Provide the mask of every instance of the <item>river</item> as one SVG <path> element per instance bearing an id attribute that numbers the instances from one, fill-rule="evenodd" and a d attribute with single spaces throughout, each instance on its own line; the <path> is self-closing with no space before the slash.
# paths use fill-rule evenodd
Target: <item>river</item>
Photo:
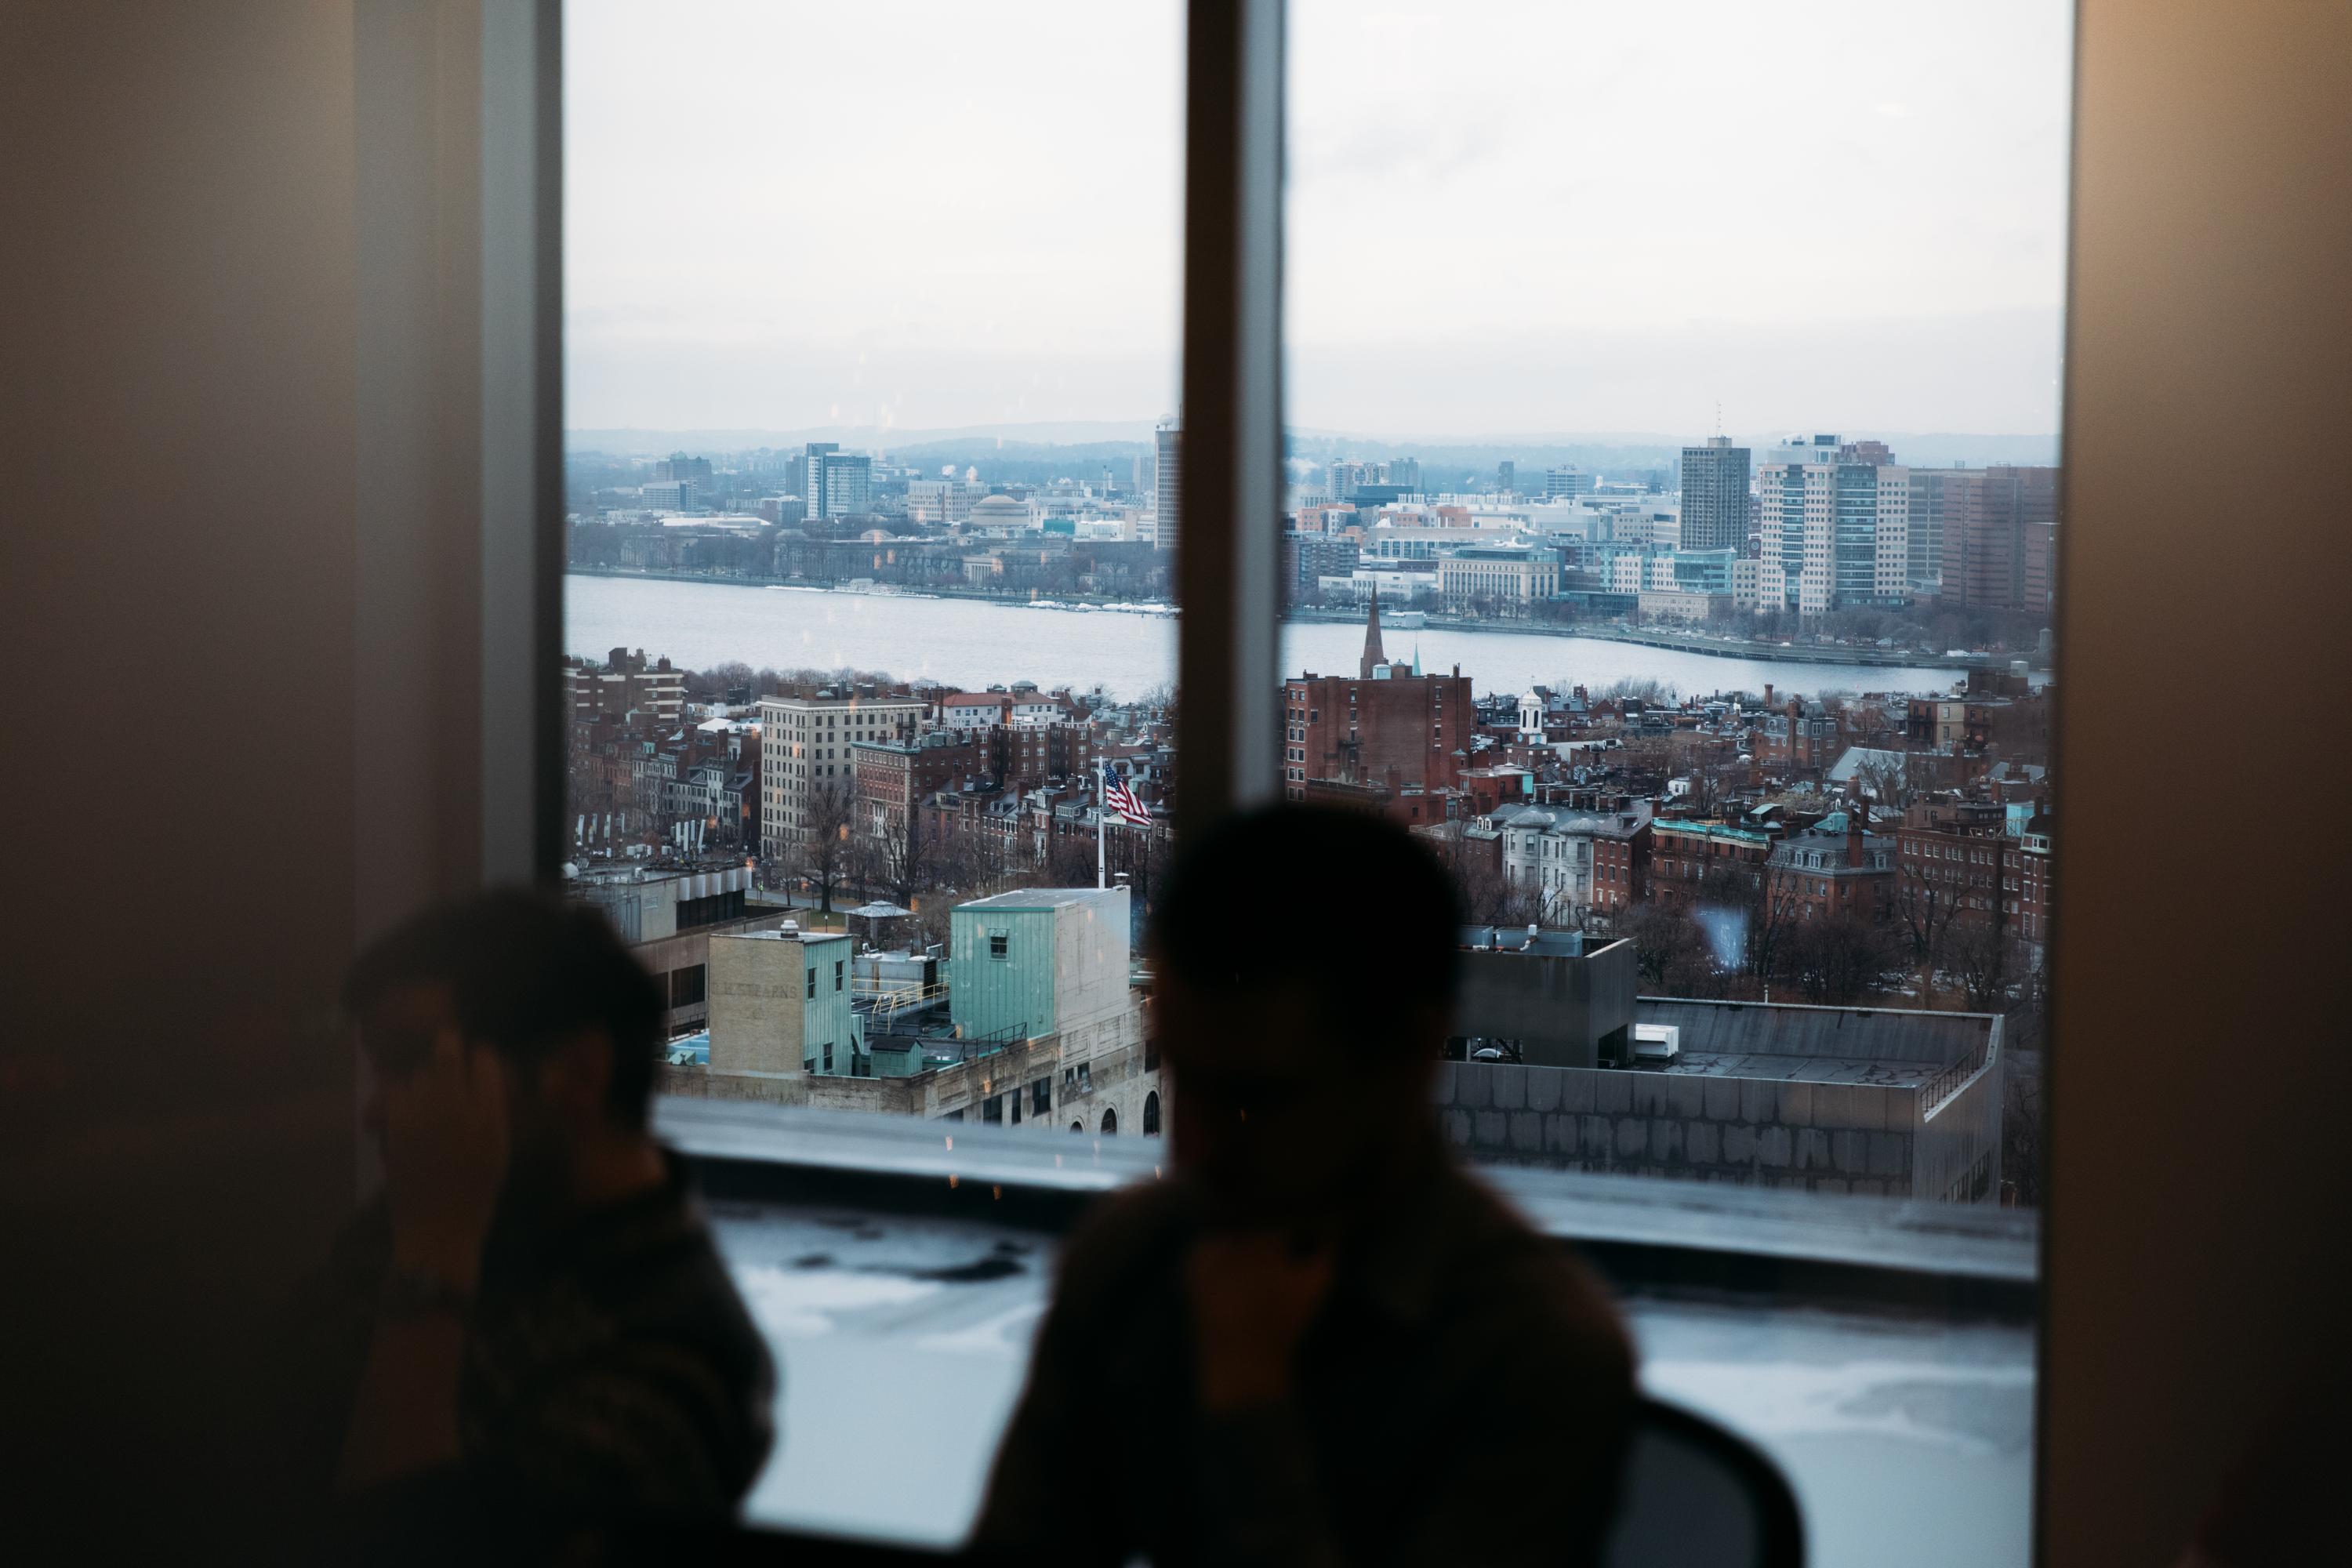
<path id="1" fill-rule="evenodd" d="M 776 588 L 665 579 L 567 575 L 564 644 L 566 652 L 602 661 L 614 647 L 636 647 L 692 670 L 737 660 L 756 668 L 854 668 L 971 688 L 1028 679 L 1045 689 L 1101 687 L 1129 699 L 1175 678 L 1175 620 L 1112 611 L 1045 610 L 986 601 Z M 1623 679 L 1657 680 L 1686 696 L 1773 687 L 1784 691 L 1948 691 L 1958 674 L 1952 670 L 1742 659 L 1585 637 L 1452 628 L 1390 629 L 1383 639 L 1391 658 L 1421 658 L 1425 671 L 1460 666 L 1480 693 L 1521 691 L 1537 683 L 1598 689 Z M 1350 625 L 1291 623 L 1283 629 L 1285 672 L 1352 673 L 1359 664 L 1362 630 Z"/>

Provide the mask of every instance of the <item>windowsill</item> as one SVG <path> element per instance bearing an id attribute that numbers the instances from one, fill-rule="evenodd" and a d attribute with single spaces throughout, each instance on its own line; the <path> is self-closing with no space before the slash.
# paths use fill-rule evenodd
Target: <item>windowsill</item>
<path id="1" fill-rule="evenodd" d="M 2032 1464 L 2034 1215 L 2016 1212 L 1489 1166 L 1487 1177 L 1547 1232 L 1574 1240 L 1616 1286 L 1653 1393 L 1705 1413 L 1757 1441 L 1782 1466 L 1800 1495 L 1816 1568 L 1906 1561 L 1925 1564 L 2021 1561 L 2027 1556 Z M 1103 1191 L 1152 1176 L 1168 1152 L 1161 1139 L 920 1121 L 709 1100 L 661 1100 L 655 1127 L 694 1162 L 730 1267 L 782 1367 L 782 1445 L 746 1504 L 751 1523 L 950 1548 L 969 1528 L 1045 1303 L 1060 1233 Z M 902 1445 L 908 1431 L 921 1432 L 925 1485 L 911 1491 L 869 1456 Z"/>
<path id="2" fill-rule="evenodd" d="M 2039 1216 L 2033 1211 L 1759 1188 L 1504 1165 L 1475 1167 L 1545 1233 L 1580 1244 L 1612 1272 L 1688 1281 L 1701 1266 L 1723 1282 L 1759 1285 L 1768 1274 L 1811 1294 L 1963 1298 L 1974 1309 L 2030 1317 L 2038 1273 Z M 931 1208 L 965 1186 L 1009 1193 L 1034 1223 L 1066 1223 L 1087 1198 L 1133 1181 L 1152 1179 L 1170 1157 L 1163 1139 L 929 1121 L 667 1096 L 656 1100 L 656 1130 L 693 1161 L 740 1168 L 719 1184 L 724 1191 L 790 1193 L 839 1190 L 837 1178 L 867 1175 L 932 1191 L 930 1203 L 919 1191 L 900 1193 L 898 1201 Z"/>

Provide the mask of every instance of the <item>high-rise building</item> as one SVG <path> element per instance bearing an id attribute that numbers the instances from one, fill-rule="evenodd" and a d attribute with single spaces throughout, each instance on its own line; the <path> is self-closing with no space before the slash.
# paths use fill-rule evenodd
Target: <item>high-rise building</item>
<path id="1" fill-rule="evenodd" d="M 1727 437 L 1717 436 L 1698 447 L 1685 447 L 1682 451 L 1682 487 L 1680 510 L 1680 545 L 1686 550 L 1743 549 L 1748 532 L 1750 451 L 1748 447 L 1733 446 Z"/>
<path id="2" fill-rule="evenodd" d="M 1965 490 L 1977 470 L 1917 468 L 1911 469 L 1910 523 L 1908 574 L 1913 592 L 1917 595 L 1940 595 L 1943 563 L 1945 521 L 1948 511 L 1965 505 Z"/>
<path id="3" fill-rule="evenodd" d="M 1941 473 L 1940 595 L 1945 603 L 1974 609 L 2026 614 L 2048 614 L 2053 591 L 2058 469 L 2053 467 L 1999 467 Z"/>
<path id="4" fill-rule="evenodd" d="M 1780 567 L 1786 595 L 1785 606 L 1807 615 L 1844 608 L 1905 604 L 1910 595 L 1909 470 L 1889 461 L 1893 454 L 1879 443 L 1843 444 L 1835 435 L 1818 435 L 1771 447 L 1757 475 L 1764 560 Z"/>
<path id="5" fill-rule="evenodd" d="M 1391 458 L 1380 465 L 1380 482 L 1396 486 L 1406 493 L 1420 493 L 1422 489 L 1421 466 L 1417 458 Z"/>
<path id="6" fill-rule="evenodd" d="M 1584 472 L 1575 464 L 1551 467 L 1546 470 L 1545 496 L 1547 500 L 1570 499 L 1591 495 L 1594 492 L 1595 476 Z"/>
<path id="7" fill-rule="evenodd" d="M 841 452 L 838 443 L 814 442 L 807 444 L 803 461 L 805 476 L 803 493 L 807 500 L 807 516 L 818 520 L 861 514 L 872 510 L 871 458 Z"/>
<path id="8" fill-rule="evenodd" d="M 1156 468 L 1155 544 L 1163 551 L 1175 549 L 1181 538 L 1181 433 L 1179 422 L 1171 420 L 1160 423 L 1155 429 Z"/>
<path id="9" fill-rule="evenodd" d="M 1508 495 L 1516 492 L 1516 462 L 1506 458 L 1498 463 L 1497 473 L 1497 488 L 1501 493 Z"/>
<path id="10" fill-rule="evenodd" d="M 1372 469 L 1369 464 L 1345 460 L 1333 462 L 1329 468 L 1329 498 L 1335 501 L 1351 500 L 1361 486 L 1372 479 Z"/>

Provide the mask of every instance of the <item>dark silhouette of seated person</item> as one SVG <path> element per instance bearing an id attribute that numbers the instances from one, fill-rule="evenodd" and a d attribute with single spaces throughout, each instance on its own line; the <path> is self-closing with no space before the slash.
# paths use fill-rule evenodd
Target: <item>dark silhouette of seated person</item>
<path id="1" fill-rule="evenodd" d="M 492 893 L 429 911 L 388 934 L 360 957 L 344 989 L 376 1087 L 365 1118 L 383 1153 L 385 1191 L 346 1227 L 329 1263 L 299 1296 L 287 1349 L 297 1363 L 297 1483 L 335 1540 L 367 1553 L 394 1542 L 394 1555 L 533 1556 L 667 1524 L 724 1526 L 758 1472 L 770 1447 L 773 1369 L 672 1158 L 647 1131 L 648 1102 L 666 1001 L 595 909 L 520 891 Z"/>
<path id="2" fill-rule="evenodd" d="M 1240 816 L 1185 847 L 1160 900 L 1152 940 L 1153 1024 L 1170 1074 L 1173 1163 L 1166 1179 L 1109 1198 L 1070 1240 L 1025 1389 L 1000 1453 L 973 1544 L 987 1560 L 1098 1563 L 1578 1563 L 1594 1560 L 1612 1508 L 1633 1405 L 1633 1355 L 1612 1305 L 1561 1245 L 1538 1235 L 1461 1168 L 1437 1133 L 1433 1089 L 1458 983 L 1458 903 L 1444 869 L 1402 830 L 1366 816 L 1284 805 Z"/>

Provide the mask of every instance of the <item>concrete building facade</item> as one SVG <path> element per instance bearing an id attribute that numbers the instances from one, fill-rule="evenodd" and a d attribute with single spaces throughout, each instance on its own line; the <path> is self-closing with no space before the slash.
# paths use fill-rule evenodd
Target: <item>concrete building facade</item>
<path id="1" fill-rule="evenodd" d="M 1626 1068 L 1553 1067 L 1464 1060 L 1442 1065 L 1436 1098 L 1440 1126 L 1448 1141 L 1476 1161 L 1960 1204 L 1996 1204 L 2001 1182 L 2002 1025 L 1999 1016 L 1639 998 L 1633 1023 L 1676 1031 L 1678 1049 L 1671 1062 Z"/>
<path id="2" fill-rule="evenodd" d="M 1173 550 L 1181 537 L 1181 426 L 1175 421 L 1164 421 L 1155 428 L 1156 477 L 1152 542 L 1160 550 Z"/>

